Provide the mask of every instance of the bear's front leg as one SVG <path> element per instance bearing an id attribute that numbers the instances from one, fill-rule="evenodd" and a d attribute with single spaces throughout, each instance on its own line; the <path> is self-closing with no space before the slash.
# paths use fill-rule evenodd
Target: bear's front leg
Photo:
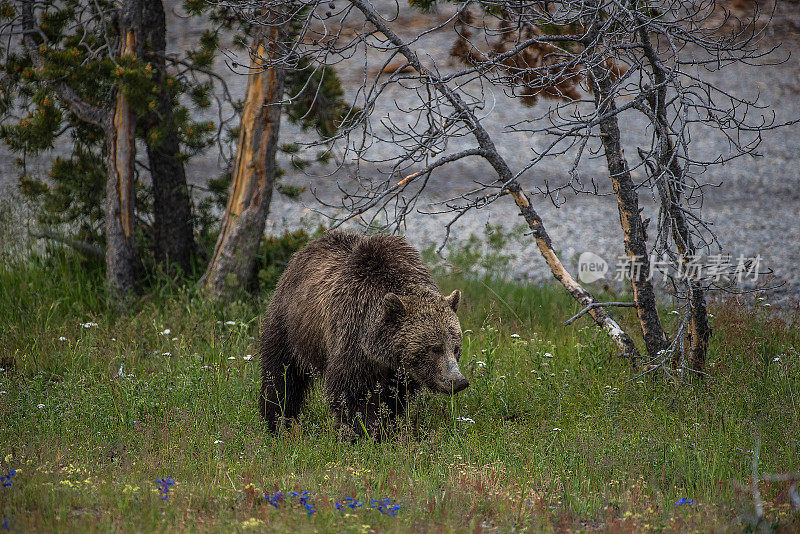
<path id="1" fill-rule="evenodd" d="M 379 440 L 390 433 L 394 422 L 396 400 L 385 387 L 370 372 L 346 373 L 329 372 L 326 375 L 325 387 L 329 405 L 339 424 L 358 437 L 369 436 Z"/>
<path id="2" fill-rule="evenodd" d="M 260 352 L 262 383 L 259 398 L 259 407 L 262 418 L 268 423 L 270 430 L 274 432 L 287 420 L 296 418 L 300 414 L 306 394 L 311 385 L 312 377 L 299 366 L 294 357 L 282 324 L 277 321 L 266 321 L 260 345 Z"/>

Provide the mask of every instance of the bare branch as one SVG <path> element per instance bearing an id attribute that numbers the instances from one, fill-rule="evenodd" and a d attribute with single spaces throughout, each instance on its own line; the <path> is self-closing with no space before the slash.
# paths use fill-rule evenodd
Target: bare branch
<path id="1" fill-rule="evenodd" d="M 96 245 L 64 236 L 48 230 L 43 230 L 39 232 L 31 232 L 31 235 L 37 238 L 44 239 L 49 239 L 66 245 L 88 256 L 103 259 L 105 258 L 105 250 Z"/>
<path id="2" fill-rule="evenodd" d="M 576 320 L 592 309 L 600 307 L 635 307 L 637 303 L 631 302 L 596 302 L 588 305 L 575 315 L 563 323 L 564 326 L 567 326 L 571 324 Z"/>

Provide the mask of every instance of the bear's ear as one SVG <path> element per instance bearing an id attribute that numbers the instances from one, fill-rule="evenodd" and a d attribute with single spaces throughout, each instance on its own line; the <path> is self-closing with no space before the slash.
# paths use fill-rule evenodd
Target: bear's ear
<path id="1" fill-rule="evenodd" d="M 396 294 L 389 292 L 384 295 L 383 302 L 384 316 L 388 319 L 394 319 L 404 314 L 406 310 L 403 302 Z"/>
<path id="2" fill-rule="evenodd" d="M 446 300 L 453 311 L 456 312 L 461 298 L 461 290 L 454 290 L 449 296 L 445 297 Z"/>

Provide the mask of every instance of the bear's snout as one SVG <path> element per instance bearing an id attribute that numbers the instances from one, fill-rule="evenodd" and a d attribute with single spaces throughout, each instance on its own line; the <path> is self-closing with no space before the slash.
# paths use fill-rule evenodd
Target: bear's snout
<path id="1" fill-rule="evenodd" d="M 444 387 L 442 388 L 444 393 L 457 393 L 465 389 L 469 386 L 469 382 L 462 373 L 455 358 L 452 356 L 446 360 L 443 376 Z"/>
<path id="2" fill-rule="evenodd" d="M 453 393 L 457 393 L 465 389 L 470 385 L 468 379 L 462 376 L 460 380 L 453 382 L 452 391 Z"/>

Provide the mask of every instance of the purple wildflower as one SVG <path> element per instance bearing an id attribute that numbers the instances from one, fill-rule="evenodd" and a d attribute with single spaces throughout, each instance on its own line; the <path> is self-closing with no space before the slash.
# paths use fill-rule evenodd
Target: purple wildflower
<path id="1" fill-rule="evenodd" d="M 694 503 L 693 499 L 690 499 L 683 497 L 677 501 L 676 504 L 678 506 L 689 504 L 690 505 Z"/>
<path id="2" fill-rule="evenodd" d="M 156 479 L 156 482 L 159 486 L 158 490 L 161 494 L 161 500 L 168 500 L 170 489 L 175 483 L 171 476 L 164 479 L 160 478 Z"/>

